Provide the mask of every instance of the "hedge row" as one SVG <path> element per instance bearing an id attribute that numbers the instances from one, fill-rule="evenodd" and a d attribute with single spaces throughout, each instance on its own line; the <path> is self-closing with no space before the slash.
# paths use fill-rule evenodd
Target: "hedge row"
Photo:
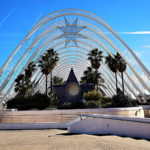
<path id="1" fill-rule="evenodd" d="M 86 100 L 82 103 L 75 103 L 73 104 L 69 103 L 65 103 L 61 106 L 57 106 L 57 102 L 55 100 L 55 104 L 52 100 L 51 102 L 51 106 L 59 107 L 57 108 L 59 109 L 73 109 L 94 108 L 98 108 L 119 107 L 128 107 L 135 106 L 137 105 L 136 101 L 131 100 L 130 98 L 121 93 L 118 93 L 118 95 L 114 95 L 112 98 L 106 97 L 102 97 L 102 95 L 98 92 L 94 90 L 94 91 L 89 92 L 84 94 L 84 99 Z M 31 96 L 27 98 L 17 96 L 7 102 L 7 108 L 10 109 L 15 108 L 19 110 L 39 109 L 44 109 L 50 106 L 50 99 L 45 95 L 38 93 L 33 96 Z"/>
<path id="2" fill-rule="evenodd" d="M 12 99 L 7 102 L 7 109 L 10 109 L 15 108 L 19 110 L 23 110 L 36 109 L 44 109 L 50 105 L 50 99 L 45 95 L 38 93 L 38 94 L 33 95 L 35 96 L 31 96 L 27 98 L 22 97 L 18 96 L 16 96 L 16 97 Z"/>

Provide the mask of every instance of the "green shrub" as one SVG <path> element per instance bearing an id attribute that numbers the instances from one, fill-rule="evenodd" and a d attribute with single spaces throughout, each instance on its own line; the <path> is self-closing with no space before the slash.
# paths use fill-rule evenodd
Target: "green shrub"
<path id="1" fill-rule="evenodd" d="M 134 106 L 138 106 L 138 100 L 135 99 L 131 99 L 131 105 Z"/>
<path id="2" fill-rule="evenodd" d="M 66 102 L 60 106 L 58 106 L 58 109 L 79 109 L 86 108 L 86 103 L 85 102 L 73 103 L 74 104 L 67 102 Z"/>
<path id="3" fill-rule="evenodd" d="M 101 100 L 102 96 L 98 91 L 94 90 L 92 91 L 87 92 L 89 93 L 84 93 L 84 96 L 83 96 L 86 101 L 94 101 L 92 100 L 97 101 Z"/>
<path id="4" fill-rule="evenodd" d="M 114 95 L 111 99 L 111 97 L 103 97 L 101 101 L 102 108 L 119 107 L 129 107 L 136 106 L 138 105 L 138 101 L 133 99 L 131 99 L 127 96 L 122 93 L 118 93 L 118 95 Z"/>
<path id="5" fill-rule="evenodd" d="M 58 109 L 72 109 L 71 106 L 72 108 L 72 104 L 68 102 L 66 102 L 60 106 L 58 106 Z"/>
<path id="6" fill-rule="evenodd" d="M 85 102 L 80 102 L 76 103 L 73 103 L 72 105 L 72 109 L 81 109 L 86 107 L 86 106 Z"/>
<path id="7" fill-rule="evenodd" d="M 111 102 L 112 102 L 112 97 L 103 97 L 101 101 L 103 103 L 101 104 L 105 104 Z"/>
<path id="8" fill-rule="evenodd" d="M 100 108 L 101 106 L 101 102 L 99 101 L 90 100 L 92 101 L 88 101 L 86 105 L 86 108 Z"/>
<path id="9" fill-rule="evenodd" d="M 113 108 L 114 106 L 113 102 L 108 102 L 104 104 L 102 104 L 102 108 Z"/>
<path id="10" fill-rule="evenodd" d="M 148 99 L 147 100 L 147 104 L 150 105 L 150 98 Z"/>
<path id="11" fill-rule="evenodd" d="M 118 94 L 113 96 L 112 100 L 114 107 L 131 107 L 132 106 L 131 99 L 127 96 L 122 93 L 118 93 Z"/>
<path id="12" fill-rule="evenodd" d="M 83 109 L 90 108 L 100 108 L 101 106 L 101 102 L 100 101 L 96 101 L 92 100 L 87 102 L 81 103 L 76 103 L 72 104 L 68 102 L 66 102 L 62 105 L 57 108 L 59 109 L 81 109 L 85 108 Z"/>
<path id="13" fill-rule="evenodd" d="M 16 96 L 16 97 L 9 100 L 8 100 L 6 104 L 7 104 L 7 109 L 11 109 L 14 108 L 19 109 L 20 105 L 23 104 L 23 100 L 26 98 L 20 96 Z"/>
<path id="14" fill-rule="evenodd" d="M 113 105 L 112 98 L 110 97 L 103 97 L 101 101 L 101 106 L 102 108 L 106 108 L 113 107 Z"/>
<path id="15" fill-rule="evenodd" d="M 15 108 L 19 110 L 23 110 L 36 109 L 43 109 L 49 106 L 50 102 L 49 98 L 46 95 L 38 93 L 34 95 L 27 98 L 23 97 L 17 96 L 16 97 L 12 99 L 7 102 L 7 108 L 10 109 Z"/>

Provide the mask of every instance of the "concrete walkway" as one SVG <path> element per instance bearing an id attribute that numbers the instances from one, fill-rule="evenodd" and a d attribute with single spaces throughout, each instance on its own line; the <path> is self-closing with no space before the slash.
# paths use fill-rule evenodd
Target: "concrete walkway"
<path id="1" fill-rule="evenodd" d="M 22 130 L 18 131 L 16 130 L 4 131 L 0 131 L 0 150 L 150 150 L 150 142 L 145 140 L 138 140 L 130 138 L 126 138 L 115 136 L 103 136 L 83 135 L 69 135 L 67 134 L 67 130 L 61 130 L 54 129 L 50 130 Z"/>

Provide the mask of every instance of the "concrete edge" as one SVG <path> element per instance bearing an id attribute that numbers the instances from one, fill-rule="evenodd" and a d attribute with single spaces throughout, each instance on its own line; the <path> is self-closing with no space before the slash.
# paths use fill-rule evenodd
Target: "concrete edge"
<path id="1" fill-rule="evenodd" d="M 66 123 L 0 123 L 0 130 L 29 130 L 44 129 L 67 129 L 67 127 L 68 127 Z"/>

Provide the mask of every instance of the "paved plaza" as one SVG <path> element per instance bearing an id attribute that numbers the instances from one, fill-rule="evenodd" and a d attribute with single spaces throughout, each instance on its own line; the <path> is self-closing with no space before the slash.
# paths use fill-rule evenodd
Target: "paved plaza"
<path id="1" fill-rule="evenodd" d="M 150 142 L 146 140 L 142 140 L 129 138 L 110 135 L 106 136 L 85 135 L 69 135 L 67 134 L 67 130 L 60 130 L 54 129 L 52 130 L 17 130 L 11 131 L 13 130 L 7 131 L 0 131 L 0 150 L 150 150 Z"/>

